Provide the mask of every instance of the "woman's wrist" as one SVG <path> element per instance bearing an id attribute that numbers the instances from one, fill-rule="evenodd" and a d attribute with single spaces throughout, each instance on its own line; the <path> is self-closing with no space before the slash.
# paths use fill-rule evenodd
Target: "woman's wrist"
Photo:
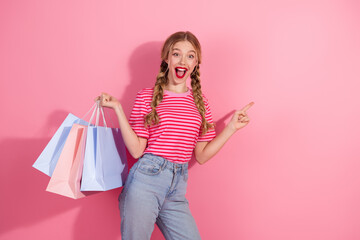
<path id="1" fill-rule="evenodd" d="M 120 111 L 122 110 L 122 106 L 121 106 L 120 102 L 117 102 L 113 107 L 113 109 L 115 112 Z"/>
<path id="2" fill-rule="evenodd" d="M 231 134 L 231 135 L 235 133 L 238 129 L 237 130 L 233 123 L 231 122 L 229 122 L 226 126 L 226 127 Z"/>

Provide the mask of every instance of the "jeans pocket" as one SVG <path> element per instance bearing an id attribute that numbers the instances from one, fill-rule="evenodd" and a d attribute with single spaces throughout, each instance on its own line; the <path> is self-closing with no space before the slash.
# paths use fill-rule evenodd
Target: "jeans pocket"
<path id="1" fill-rule="evenodd" d="M 161 171 L 161 165 L 155 161 L 154 161 L 151 159 L 146 158 L 142 158 L 140 161 L 140 162 L 137 169 L 138 171 L 146 175 L 156 175 L 160 173 Z"/>

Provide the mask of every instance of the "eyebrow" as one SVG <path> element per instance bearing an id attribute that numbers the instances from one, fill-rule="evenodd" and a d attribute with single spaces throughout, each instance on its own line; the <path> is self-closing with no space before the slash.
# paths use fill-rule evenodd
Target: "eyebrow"
<path id="1" fill-rule="evenodd" d="M 173 48 L 173 52 L 175 50 L 181 51 L 181 50 L 177 48 Z M 197 53 L 193 50 L 188 51 L 190 52 L 194 52 L 195 54 Z"/>

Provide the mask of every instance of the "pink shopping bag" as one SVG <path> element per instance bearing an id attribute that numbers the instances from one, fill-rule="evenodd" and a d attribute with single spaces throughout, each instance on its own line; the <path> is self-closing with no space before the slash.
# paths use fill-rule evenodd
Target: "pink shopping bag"
<path id="1" fill-rule="evenodd" d="M 46 190 L 47 191 L 59 194 L 68 197 L 75 199 L 81 198 L 87 196 L 80 191 L 80 182 L 82 173 L 84 154 L 84 152 L 86 141 L 87 126 L 74 123 L 67 138 L 60 156 L 53 173 Z"/>

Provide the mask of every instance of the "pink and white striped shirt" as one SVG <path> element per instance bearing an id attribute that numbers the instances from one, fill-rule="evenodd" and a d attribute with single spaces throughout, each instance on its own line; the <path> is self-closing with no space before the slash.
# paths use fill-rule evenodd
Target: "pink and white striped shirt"
<path id="1" fill-rule="evenodd" d="M 195 104 L 191 89 L 184 93 L 176 93 L 164 90 L 164 94 L 163 99 L 156 109 L 160 119 L 159 124 L 145 128 L 144 123 L 144 116 L 148 114 L 151 110 L 151 104 L 153 92 L 153 88 L 146 88 L 138 92 L 132 111 L 129 122 L 135 133 L 140 137 L 147 138 L 148 142 L 144 153 L 150 153 L 161 156 L 174 163 L 187 163 L 191 158 L 194 147 L 198 141 L 211 141 L 216 135 L 214 128 L 210 129 L 206 134 L 201 136 L 201 116 Z M 207 98 L 203 95 L 206 112 L 205 117 L 209 123 L 213 123 L 212 116 Z"/>

